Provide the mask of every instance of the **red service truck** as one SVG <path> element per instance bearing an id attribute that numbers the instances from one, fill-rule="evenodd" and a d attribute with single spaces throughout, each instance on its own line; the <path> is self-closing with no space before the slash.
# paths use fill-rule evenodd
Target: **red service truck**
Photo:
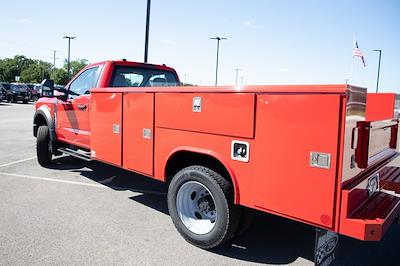
<path id="1" fill-rule="evenodd" d="M 277 215 L 311 225 L 332 236 L 330 247 L 324 246 L 326 254 L 336 245 L 339 234 L 367 241 L 379 241 L 400 214 L 400 159 L 397 151 L 398 115 L 399 101 L 395 94 L 367 94 L 366 89 L 350 85 L 304 85 L 193 87 L 179 86 L 179 79 L 174 69 L 165 66 L 131 62 L 122 60 L 101 62 L 87 66 L 70 81 L 64 89 L 56 91 L 51 81 L 47 80 L 42 83 L 44 97 L 37 102 L 34 116 L 33 133 L 37 140 L 37 155 L 39 164 L 43 166 L 50 164 L 53 155 L 67 154 L 86 160 L 96 160 L 169 183 L 167 199 L 170 216 L 179 233 L 190 243 L 205 249 L 216 247 L 235 235 L 239 226 L 246 218 L 242 206 Z"/>

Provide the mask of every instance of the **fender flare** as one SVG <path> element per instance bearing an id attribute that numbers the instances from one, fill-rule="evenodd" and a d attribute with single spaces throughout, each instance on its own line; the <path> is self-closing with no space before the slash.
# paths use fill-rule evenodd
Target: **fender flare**
<path id="1" fill-rule="evenodd" d="M 238 185 L 236 177 L 233 170 L 227 163 L 221 155 L 212 151 L 191 147 L 185 146 L 183 147 L 178 147 L 172 150 L 168 155 L 164 163 L 163 169 L 164 181 L 166 178 L 165 173 L 166 175 L 167 166 L 170 160 L 176 153 L 181 152 L 188 152 L 195 153 L 208 156 L 213 158 L 219 162 L 226 169 L 230 176 L 234 189 L 234 203 L 239 205 L 240 199 L 239 187 Z"/>
<path id="2" fill-rule="evenodd" d="M 41 105 L 36 111 L 34 115 L 33 122 L 33 134 L 36 138 L 37 130 L 36 119 L 39 115 L 43 116 L 46 121 L 48 128 L 49 126 L 50 138 L 53 142 L 56 140 L 55 131 L 54 119 L 53 119 L 50 111 L 48 107 L 44 105 Z"/>

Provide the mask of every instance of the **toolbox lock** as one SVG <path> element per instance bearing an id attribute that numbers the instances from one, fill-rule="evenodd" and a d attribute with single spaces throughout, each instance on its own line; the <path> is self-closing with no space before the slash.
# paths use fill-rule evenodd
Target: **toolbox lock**
<path id="1" fill-rule="evenodd" d="M 315 152 L 310 152 L 310 166 L 313 167 L 319 168 L 330 169 L 331 154 L 327 153 Z"/>

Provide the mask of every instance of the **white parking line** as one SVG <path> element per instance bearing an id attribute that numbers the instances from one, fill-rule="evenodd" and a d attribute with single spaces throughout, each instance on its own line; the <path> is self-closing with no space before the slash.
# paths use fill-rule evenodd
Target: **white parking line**
<path id="1" fill-rule="evenodd" d="M 57 179 L 42 177 L 34 176 L 19 174 L 10 173 L 4 172 L 0 172 L 0 175 L 12 176 L 38 180 L 55 182 L 71 184 L 76 185 L 88 186 L 93 187 L 103 188 L 107 188 L 108 187 L 100 184 L 93 184 L 81 182 L 72 181 Z"/>
<path id="2" fill-rule="evenodd" d="M 37 158 L 36 157 L 35 155 L 34 157 L 30 157 L 30 158 L 23 159 L 8 163 L 0 165 L 0 168 L 16 164 L 27 161 Z"/>
<path id="3" fill-rule="evenodd" d="M 102 188 L 110 188 L 120 190 L 128 190 L 131 189 L 127 187 L 111 186 L 113 185 L 108 186 L 100 184 L 94 184 L 82 182 L 64 180 L 51 178 L 34 176 L 27 175 L 21 174 L 10 173 L 4 172 L 0 172 L 0 175 L 4 175 L 8 176 L 19 177 L 37 180 L 54 182 L 70 184 L 77 185 L 93 187 Z M 136 189 L 136 187 L 132 192 L 136 193 L 149 194 L 161 196 L 163 196 L 167 194 L 164 192 L 153 191 Z M 114 178 L 116 177 L 111 177 Z"/>

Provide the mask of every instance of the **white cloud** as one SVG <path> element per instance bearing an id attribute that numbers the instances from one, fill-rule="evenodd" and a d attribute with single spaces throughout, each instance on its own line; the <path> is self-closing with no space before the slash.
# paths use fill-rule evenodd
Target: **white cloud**
<path id="1" fill-rule="evenodd" d="M 26 18 L 20 18 L 22 19 L 19 19 L 18 18 L 17 23 L 22 24 L 31 24 L 32 22 L 30 19 Z"/>
<path id="2" fill-rule="evenodd" d="M 168 39 L 162 39 L 161 42 L 168 45 L 176 45 L 176 42 L 173 41 Z"/>
<path id="3" fill-rule="evenodd" d="M 244 26 L 257 29 L 261 29 L 264 28 L 264 25 L 260 24 L 257 24 L 250 21 L 245 21 L 243 24 Z"/>
<path id="4" fill-rule="evenodd" d="M 282 72 L 287 72 L 290 70 L 287 68 L 280 68 L 279 71 Z"/>

